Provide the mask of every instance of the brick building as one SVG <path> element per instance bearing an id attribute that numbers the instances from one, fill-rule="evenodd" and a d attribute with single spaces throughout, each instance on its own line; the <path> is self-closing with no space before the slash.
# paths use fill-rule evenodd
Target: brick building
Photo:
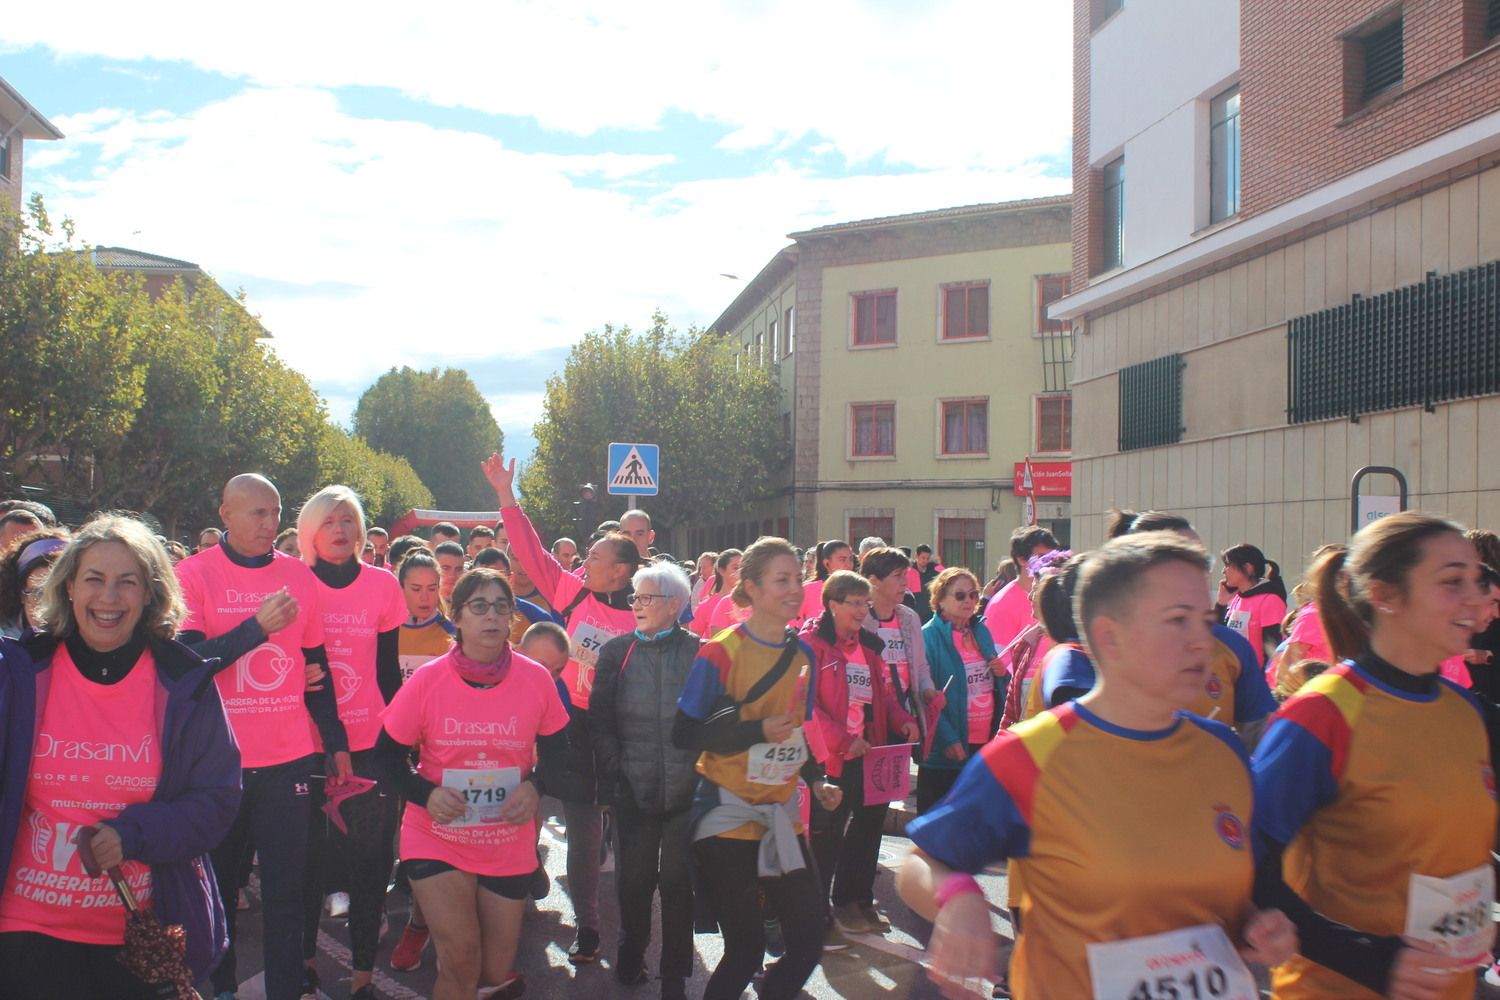
<path id="1" fill-rule="evenodd" d="M 1075 128 L 1072 292 L 1049 315 L 1072 323 L 1075 340 L 1074 541 L 1094 546 L 1111 505 L 1173 509 L 1191 516 L 1213 549 L 1252 540 L 1295 575 L 1312 547 L 1349 534 L 1351 475 L 1365 465 L 1396 467 L 1410 484 L 1410 503 L 1489 527 L 1500 526 L 1500 469 L 1479 444 L 1500 425 L 1500 43 L 1500 1 L 1486 0 L 1075 0 Z M 1393 480 L 1372 476 L 1361 492 L 1395 493 Z"/>
<path id="2" fill-rule="evenodd" d="M 0 78 L 0 194 L 13 210 L 19 213 L 23 205 L 23 182 L 24 148 L 27 140 L 59 140 L 64 135 L 2 78 Z"/>
<path id="3" fill-rule="evenodd" d="M 782 428 L 793 454 L 784 472 L 727 525 L 689 526 L 688 543 L 693 552 L 747 543 L 762 534 L 780 534 L 805 547 L 821 539 L 878 536 L 900 545 L 932 544 L 946 563 L 992 567 L 1008 534 L 1024 517 L 1014 483 L 1016 463 L 1031 455 L 1049 476 L 1038 506 L 1039 519 L 1066 533 L 1069 521 L 1067 463 L 1071 423 L 1067 368 L 1071 350 L 1066 328 L 1046 320 L 1045 306 L 1067 292 L 1069 201 L 1063 197 L 965 207 L 833 225 L 799 233 L 743 289 L 711 328 L 738 340 L 748 362 L 778 365 L 783 392 Z"/>

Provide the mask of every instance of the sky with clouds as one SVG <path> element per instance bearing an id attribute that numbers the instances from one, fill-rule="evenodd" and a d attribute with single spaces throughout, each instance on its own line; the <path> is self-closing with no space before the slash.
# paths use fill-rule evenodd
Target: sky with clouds
<path id="1" fill-rule="evenodd" d="M 206 4 L 161 0 L 146 6 L 78 0 L 70 4 L 17 4 L 0 19 L 0 74 L 68 136 L 62 142 L 28 144 L 24 179 L 91 244 L 124 246 L 198 262 L 231 291 L 243 286 L 284 360 L 308 375 L 345 424 L 361 391 L 392 365 L 465 367 L 491 404 L 512 452 L 528 455 L 545 383 L 583 333 L 608 323 L 644 325 L 658 308 L 678 327 L 709 324 L 794 231 L 854 219 L 1066 192 L 1070 188 L 1071 2 L 973 0 L 696 0 L 690 3 L 507 2 Z"/>

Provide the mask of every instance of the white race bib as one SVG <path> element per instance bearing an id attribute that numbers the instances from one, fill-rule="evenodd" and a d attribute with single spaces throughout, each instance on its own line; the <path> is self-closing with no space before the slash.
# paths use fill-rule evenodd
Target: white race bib
<path id="1" fill-rule="evenodd" d="M 855 663 L 850 661 L 845 667 L 850 704 L 869 704 L 873 702 L 872 681 L 869 665 L 863 662 Z"/>
<path id="2" fill-rule="evenodd" d="M 986 707 L 993 700 L 992 673 L 987 662 L 982 659 L 964 662 L 966 678 L 968 703 L 972 706 Z"/>
<path id="3" fill-rule="evenodd" d="M 465 815 L 447 825 L 455 827 L 464 827 L 501 824 L 500 811 L 505 802 L 521 783 L 519 767 L 470 769 L 444 769 L 442 786 L 459 792 L 466 801 Z"/>
<path id="4" fill-rule="evenodd" d="M 1204 925 L 1115 942 L 1087 944 L 1087 952 L 1094 1000 L 1259 1000 L 1258 988 L 1221 926 Z"/>
<path id="5" fill-rule="evenodd" d="M 1495 879 L 1493 867 L 1487 864 L 1447 879 L 1413 874 L 1410 879 L 1405 935 L 1434 945 L 1444 954 L 1477 962 L 1487 956 L 1494 937 L 1494 927 L 1491 914 L 1495 896 Z"/>
<path id="6" fill-rule="evenodd" d="M 800 726 L 785 740 L 778 743 L 763 742 L 751 746 L 747 754 L 746 762 L 747 780 L 752 783 L 767 785 L 783 785 L 795 779 L 808 757 L 807 748 Z"/>
<path id="7" fill-rule="evenodd" d="M 1226 626 L 1248 640 L 1250 636 L 1251 616 L 1250 612 L 1246 610 L 1236 610 L 1227 613 L 1225 621 Z"/>
<path id="8" fill-rule="evenodd" d="M 585 621 L 578 624 L 572 635 L 572 648 L 573 658 L 589 669 L 588 673 L 591 678 L 600 650 L 604 644 L 616 636 L 591 623 Z"/>

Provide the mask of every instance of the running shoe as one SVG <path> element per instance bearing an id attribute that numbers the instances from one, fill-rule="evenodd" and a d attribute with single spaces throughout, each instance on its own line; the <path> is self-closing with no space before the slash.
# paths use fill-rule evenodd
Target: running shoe
<path id="1" fill-rule="evenodd" d="M 786 953 L 785 940 L 779 920 L 772 919 L 764 921 L 765 954 L 773 958 L 780 958 Z"/>
<path id="2" fill-rule="evenodd" d="M 599 956 L 600 936 L 596 929 L 588 927 L 583 927 L 578 930 L 576 940 L 569 952 L 569 963 L 575 965 L 590 964 L 596 962 Z"/>
<path id="3" fill-rule="evenodd" d="M 526 987 L 524 976 L 520 973 L 513 973 L 506 981 L 498 986 L 481 988 L 477 993 L 476 1000 L 514 1000 L 524 994 Z"/>
<path id="4" fill-rule="evenodd" d="M 300 1000 L 319 1000 L 320 988 L 319 976 L 315 968 L 308 966 L 304 966 L 302 972 L 302 982 Z"/>
<path id="5" fill-rule="evenodd" d="M 871 904 L 863 904 L 858 907 L 861 914 L 869 926 L 872 933 L 884 934 L 890 931 L 891 925 L 886 915 L 878 910 Z"/>
<path id="6" fill-rule="evenodd" d="M 391 954 L 389 964 L 393 970 L 407 972 L 415 971 L 421 967 L 423 952 L 430 938 L 430 933 L 427 927 L 419 927 L 408 923 Z"/>
<path id="7" fill-rule="evenodd" d="M 1489 966 L 1483 977 L 1485 983 L 1490 986 L 1500 988 L 1500 962 L 1495 962 Z"/>
<path id="8" fill-rule="evenodd" d="M 847 903 L 833 906 L 833 917 L 835 924 L 839 930 L 847 934 L 867 933 L 874 930 L 858 905 L 853 903 Z"/>

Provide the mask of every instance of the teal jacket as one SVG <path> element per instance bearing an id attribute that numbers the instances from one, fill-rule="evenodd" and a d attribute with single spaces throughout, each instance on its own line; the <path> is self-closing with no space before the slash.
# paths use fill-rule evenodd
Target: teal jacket
<path id="1" fill-rule="evenodd" d="M 967 685 L 963 663 L 954 643 L 951 626 L 940 614 L 935 614 L 922 628 L 924 647 L 934 686 L 945 693 L 946 703 L 937 721 L 930 756 L 920 762 L 921 766 L 953 770 L 961 769 L 964 763 L 945 756 L 942 750 L 956 743 L 968 748 L 968 724 Z M 972 628 L 977 643 L 986 660 L 994 658 L 997 652 L 989 632 L 984 623 L 976 616 Z M 997 698 L 996 715 L 997 720 L 1001 709 Z"/>

